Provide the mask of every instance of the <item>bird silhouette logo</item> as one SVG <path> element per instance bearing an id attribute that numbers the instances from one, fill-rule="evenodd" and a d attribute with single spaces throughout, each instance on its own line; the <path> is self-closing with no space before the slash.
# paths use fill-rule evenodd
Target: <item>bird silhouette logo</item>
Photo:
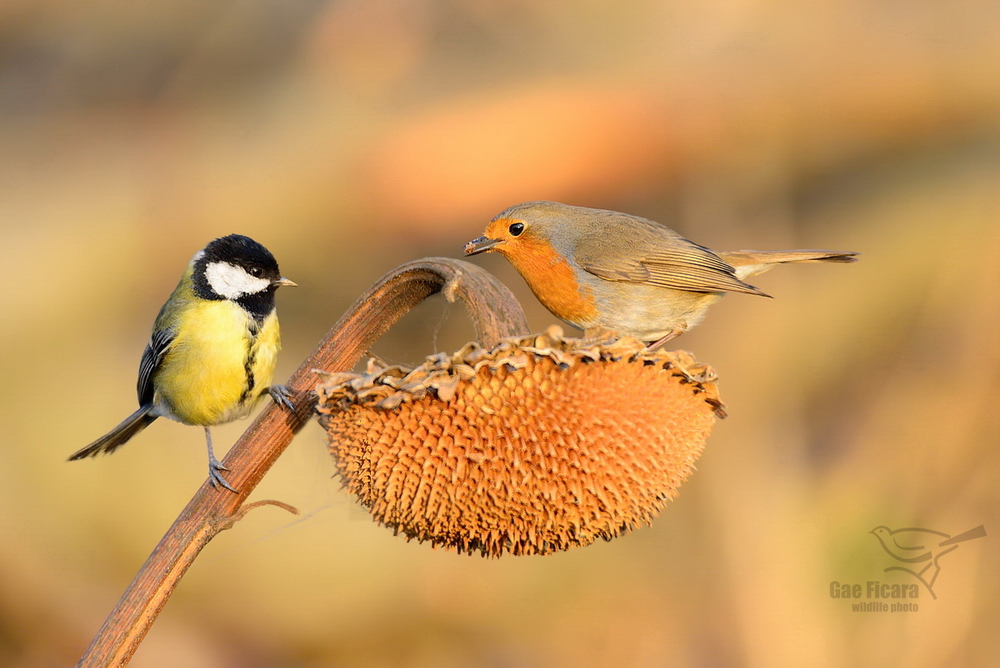
<path id="1" fill-rule="evenodd" d="M 885 552 L 897 560 L 911 566 L 889 566 L 884 572 L 897 570 L 911 574 L 925 586 L 933 599 L 937 598 L 933 590 L 934 583 L 941 569 L 939 562 L 941 557 L 957 549 L 962 542 L 986 536 L 985 526 L 981 525 L 954 536 L 943 532 L 921 528 L 906 528 L 891 530 L 885 526 L 878 526 L 870 532 L 877 538 Z"/>

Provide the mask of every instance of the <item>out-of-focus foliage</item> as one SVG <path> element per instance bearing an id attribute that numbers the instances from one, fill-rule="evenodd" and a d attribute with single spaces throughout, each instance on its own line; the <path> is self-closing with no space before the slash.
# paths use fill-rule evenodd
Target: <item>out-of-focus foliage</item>
<path id="1" fill-rule="evenodd" d="M 238 231 L 265 243 L 300 287 L 278 295 L 286 341 L 278 376 L 288 375 L 361 290 L 397 263 L 427 255 L 457 255 L 495 213 L 521 200 L 551 199 L 645 215 L 717 249 L 814 247 L 861 251 L 858 265 L 786 267 L 756 280 L 776 300 L 730 295 L 676 344 L 717 368 L 730 418 L 717 426 L 694 475 L 652 526 L 615 541 L 548 557 L 479 559 L 408 543 L 372 523 L 338 487 L 319 429 L 306 429 L 253 496 L 286 501 L 304 510 L 301 520 L 260 509 L 211 544 L 190 571 L 133 661 L 134 666 L 814 666 L 981 666 L 998 665 L 1000 481 L 1000 150 L 1000 6 L 991 2 L 719 1 L 421 0 L 86 2 L 12 0 L 0 6 L 0 245 L 5 286 L 0 293 L 0 666 L 66 665 L 74 661 L 154 544 L 205 476 L 201 432 L 161 420 L 113 457 L 68 464 L 64 458 L 132 412 L 135 370 L 154 315 L 191 255 L 214 237 Z M 942 557 L 933 599 L 922 589 L 917 612 L 851 612 L 851 600 L 830 598 L 830 583 L 905 582 L 869 531 L 876 526 L 929 528 L 956 535 L 982 523 L 989 534 Z M 375 349 L 386 360 L 414 362 L 437 350 L 455 350 L 472 335 L 461 308 L 435 301 L 407 316 Z M 517 290 L 538 330 L 552 322 L 501 257 L 476 259 Z M 216 446 L 235 440 L 246 422 L 216 429 Z"/>

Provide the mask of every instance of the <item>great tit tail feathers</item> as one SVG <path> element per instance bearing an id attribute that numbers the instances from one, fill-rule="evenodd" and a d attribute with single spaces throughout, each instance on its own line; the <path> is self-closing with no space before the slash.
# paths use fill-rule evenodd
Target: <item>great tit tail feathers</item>
<path id="1" fill-rule="evenodd" d="M 152 405 L 144 405 L 128 417 L 111 431 L 75 453 L 68 458 L 71 461 L 98 455 L 102 453 L 111 453 L 124 444 L 158 418 L 156 415 L 151 415 Z"/>

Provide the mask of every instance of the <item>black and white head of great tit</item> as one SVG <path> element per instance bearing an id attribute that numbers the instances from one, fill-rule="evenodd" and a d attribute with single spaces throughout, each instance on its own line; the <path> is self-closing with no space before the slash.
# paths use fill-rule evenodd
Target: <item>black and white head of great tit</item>
<path id="1" fill-rule="evenodd" d="M 281 276 L 276 260 L 264 246 L 244 235 L 232 234 L 212 241 L 193 258 L 192 284 L 195 294 L 202 299 L 211 300 L 227 299 L 236 302 L 258 320 L 262 320 L 274 310 L 275 292 L 279 286 L 295 286 L 293 282 Z"/>

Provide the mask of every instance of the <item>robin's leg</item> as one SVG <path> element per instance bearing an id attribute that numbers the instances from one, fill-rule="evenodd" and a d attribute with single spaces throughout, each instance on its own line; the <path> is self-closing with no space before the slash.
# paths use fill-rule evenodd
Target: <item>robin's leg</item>
<path id="1" fill-rule="evenodd" d="M 671 340 L 683 333 L 684 329 L 673 329 L 660 339 L 648 345 L 647 348 L 650 352 L 658 349 Z"/>

